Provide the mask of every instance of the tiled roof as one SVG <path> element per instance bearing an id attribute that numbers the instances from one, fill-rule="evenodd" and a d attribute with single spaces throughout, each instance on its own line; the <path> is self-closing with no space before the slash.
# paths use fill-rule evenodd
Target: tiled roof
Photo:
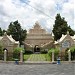
<path id="1" fill-rule="evenodd" d="M 10 41 L 14 43 L 19 44 L 19 41 L 15 41 L 12 37 L 13 36 L 9 35 L 11 36 L 5 35 Z M 3 35 L 1 38 L 0 36 L 0 40 L 4 37 Z"/>
<path id="2" fill-rule="evenodd" d="M 63 35 L 62 33 L 62 37 L 58 40 L 58 42 L 62 42 L 63 40 L 67 35 Z"/>
<path id="3" fill-rule="evenodd" d="M 53 44 L 57 44 L 63 41 L 68 34 L 64 35 L 62 33 L 62 37 L 58 40 L 54 42 L 56 43 Z M 73 36 L 70 37 L 75 41 L 75 35 Z"/>
<path id="4" fill-rule="evenodd" d="M 19 43 L 19 41 L 15 41 L 10 34 L 10 36 L 7 35 L 7 36 L 11 42 L 18 43 Z"/>

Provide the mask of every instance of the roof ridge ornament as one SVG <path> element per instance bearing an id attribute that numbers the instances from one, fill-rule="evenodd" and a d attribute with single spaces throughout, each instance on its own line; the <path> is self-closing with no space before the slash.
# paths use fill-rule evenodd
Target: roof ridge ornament
<path id="1" fill-rule="evenodd" d="M 37 21 L 36 20 L 35 25 L 39 25 L 39 22 Z"/>
<path id="2" fill-rule="evenodd" d="M 69 35 L 69 31 L 67 31 L 67 35 Z"/>
<path id="3" fill-rule="evenodd" d="M 4 32 L 4 36 L 7 36 L 7 34 L 8 33 Z"/>

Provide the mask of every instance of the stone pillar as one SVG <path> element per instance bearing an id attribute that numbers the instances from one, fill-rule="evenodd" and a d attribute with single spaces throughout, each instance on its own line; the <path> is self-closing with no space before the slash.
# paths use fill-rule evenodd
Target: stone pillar
<path id="1" fill-rule="evenodd" d="M 7 57 L 7 50 L 4 50 L 4 60 L 6 63 Z"/>
<path id="2" fill-rule="evenodd" d="M 23 51 L 21 49 L 20 56 L 20 62 L 23 62 Z"/>
<path id="3" fill-rule="evenodd" d="M 52 51 L 52 62 L 54 62 L 54 51 Z"/>
<path id="4" fill-rule="evenodd" d="M 71 61 L 71 53 L 69 49 L 68 52 L 68 60 Z"/>

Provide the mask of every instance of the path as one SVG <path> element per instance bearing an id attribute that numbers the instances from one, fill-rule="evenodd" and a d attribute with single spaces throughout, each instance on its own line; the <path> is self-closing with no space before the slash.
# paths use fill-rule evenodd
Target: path
<path id="1" fill-rule="evenodd" d="M 46 61 L 45 54 L 34 54 L 30 55 L 30 56 L 28 60 L 29 61 Z"/>

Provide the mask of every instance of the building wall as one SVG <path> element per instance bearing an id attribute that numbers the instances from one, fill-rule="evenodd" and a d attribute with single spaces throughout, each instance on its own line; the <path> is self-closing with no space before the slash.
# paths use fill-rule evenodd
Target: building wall
<path id="1" fill-rule="evenodd" d="M 8 53 L 13 53 L 13 49 L 17 47 L 18 47 L 19 43 L 16 44 L 15 42 L 10 40 L 7 36 L 8 35 L 4 35 L 2 39 L 0 40 L 0 44 L 4 47 L 2 48 L 6 48 L 8 51 Z"/>
<path id="2" fill-rule="evenodd" d="M 66 49 L 71 47 L 74 46 L 75 46 L 75 43 L 74 38 L 73 40 L 69 34 L 67 34 L 67 35 L 62 41 L 57 43 L 56 46 L 57 47 L 61 50 L 63 51 L 61 52 L 65 52 Z"/>
<path id="3" fill-rule="evenodd" d="M 40 47 L 46 48 L 43 46 L 46 44 L 48 44 L 48 48 L 49 47 L 52 47 L 50 46 L 49 45 L 49 43 L 53 42 L 53 40 L 54 40 L 52 35 L 50 33 L 46 32 L 46 30 L 40 27 L 39 23 L 35 23 L 34 27 L 31 29 L 30 28 L 28 35 L 27 33 L 27 37 L 24 42 L 25 44 L 29 44 L 31 46 L 31 50 L 33 46 L 33 48 L 37 45 Z M 47 46 L 46 45 L 46 47 L 47 47 Z M 29 48 L 28 47 L 28 49 L 29 49 Z"/>

